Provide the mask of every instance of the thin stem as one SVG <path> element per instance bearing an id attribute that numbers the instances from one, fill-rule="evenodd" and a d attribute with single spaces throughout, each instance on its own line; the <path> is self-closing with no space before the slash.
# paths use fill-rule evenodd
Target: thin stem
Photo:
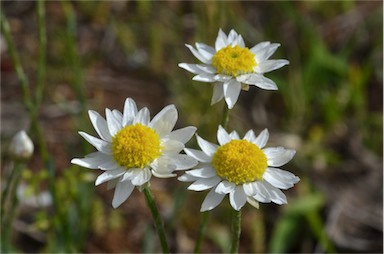
<path id="1" fill-rule="evenodd" d="M 230 253 L 238 253 L 239 244 L 241 231 L 241 210 L 238 211 L 234 210 L 233 209 L 232 220 L 232 244 Z"/>
<path id="2" fill-rule="evenodd" d="M 227 126 L 229 121 L 229 109 L 226 104 L 227 103 L 224 103 L 222 116 L 221 125 L 225 130 Z"/>
<path id="3" fill-rule="evenodd" d="M 19 57 L 15 48 L 12 38 L 9 24 L 7 19 L 4 13 L 1 10 L 1 29 L 6 41 L 9 54 L 10 54 L 15 70 L 20 81 L 23 95 L 23 101 L 28 111 L 32 111 L 33 109 L 33 104 L 31 100 L 30 92 L 29 87 L 28 80 L 23 69 L 19 59 Z"/>
<path id="4" fill-rule="evenodd" d="M 169 253 L 169 249 L 162 221 L 154 199 L 153 195 L 150 190 L 148 184 L 146 184 L 143 190 L 146 200 L 147 204 L 149 207 L 151 211 L 152 215 L 160 241 L 163 253 Z"/>
<path id="5" fill-rule="evenodd" d="M 38 32 L 38 41 L 39 39 L 38 50 L 39 54 L 38 55 L 38 64 L 37 75 L 35 95 L 35 107 L 38 108 L 41 102 L 42 98 L 44 84 L 44 80 L 46 71 L 46 34 L 45 19 L 45 15 L 44 0 L 39 0 L 37 3 L 37 10 Z"/>
<path id="6" fill-rule="evenodd" d="M 200 253 L 201 248 L 201 244 L 205 234 L 210 213 L 209 211 L 205 211 L 207 212 L 203 212 L 201 218 L 202 216 L 201 224 L 200 222 L 198 234 L 196 241 L 195 247 L 194 249 L 194 253 Z"/>

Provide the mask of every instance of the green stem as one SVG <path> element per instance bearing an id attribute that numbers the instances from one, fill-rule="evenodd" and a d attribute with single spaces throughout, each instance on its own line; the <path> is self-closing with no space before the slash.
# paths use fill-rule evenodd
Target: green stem
<path id="1" fill-rule="evenodd" d="M 146 184 L 143 190 L 146 200 L 148 206 L 149 206 L 156 228 L 158 234 L 162 249 L 163 253 L 169 253 L 169 250 L 165 233 L 162 221 L 154 199 L 153 195 L 150 190 L 148 184 Z"/>
<path id="2" fill-rule="evenodd" d="M 10 28 L 8 21 L 5 15 L 1 9 L 1 29 L 6 41 L 7 45 L 8 51 L 12 60 L 15 70 L 20 81 L 23 95 L 23 100 L 24 104 L 29 112 L 33 110 L 33 104 L 31 99 L 28 81 L 21 64 L 16 50 L 12 39 Z"/>
<path id="3" fill-rule="evenodd" d="M 194 249 L 194 253 L 200 253 L 201 248 L 201 244 L 205 234 L 210 213 L 209 211 L 205 211 L 207 212 L 203 212 L 201 218 L 202 216 L 201 224 L 200 222 L 198 234 L 196 241 L 195 247 Z"/>
<path id="4" fill-rule="evenodd" d="M 38 41 L 39 39 L 38 50 L 39 54 L 38 55 L 38 62 L 37 77 L 35 95 L 35 107 L 38 108 L 41 102 L 42 98 L 46 68 L 46 34 L 45 19 L 45 15 L 44 0 L 39 0 L 37 3 L 37 10 L 38 32 Z"/>
<path id="5" fill-rule="evenodd" d="M 238 253 L 239 244 L 241 231 L 241 210 L 238 211 L 234 210 L 233 209 L 232 220 L 232 244 L 230 253 Z"/>
<path id="6" fill-rule="evenodd" d="M 227 126 L 229 121 L 229 109 L 226 104 L 227 103 L 224 103 L 222 116 L 221 125 L 225 130 Z"/>

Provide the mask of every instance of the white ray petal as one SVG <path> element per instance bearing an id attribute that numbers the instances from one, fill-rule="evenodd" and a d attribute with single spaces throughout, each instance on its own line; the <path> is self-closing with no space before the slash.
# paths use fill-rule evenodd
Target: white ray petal
<path id="1" fill-rule="evenodd" d="M 217 38 L 215 42 L 215 46 L 216 52 L 225 47 L 228 45 L 227 40 L 227 36 L 222 30 L 221 28 L 218 33 L 218 34 Z"/>
<path id="2" fill-rule="evenodd" d="M 211 101 L 211 105 L 212 105 L 218 102 L 223 99 L 224 95 L 223 84 L 219 84 L 221 83 L 217 84 L 214 84 L 213 87 L 213 93 Z"/>
<path id="3" fill-rule="evenodd" d="M 261 74 L 255 73 L 251 73 L 253 74 L 247 74 L 241 75 L 236 78 L 238 80 L 237 81 L 250 85 L 254 85 L 260 88 L 267 90 L 278 90 L 278 88 L 274 81 L 265 77 Z"/>
<path id="4" fill-rule="evenodd" d="M 221 146 L 231 141 L 232 140 L 231 138 L 225 129 L 220 125 L 219 124 L 217 135 L 217 139 L 219 143 Z"/>
<path id="5" fill-rule="evenodd" d="M 209 156 L 202 151 L 194 149 L 188 148 L 184 148 L 185 153 L 190 156 L 194 158 L 200 162 L 207 163 L 211 162 L 213 157 Z"/>
<path id="6" fill-rule="evenodd" d="M 267 144 L 269 137 L 269 133 L 267 129 L 264 129 L 256 138 L 253 142 L 254 143 L 260 148 L 262 148 Z"/>
<path id="7" fill-rule="evenodd" d="M 196 132 L 197 128 L 193 126 L 190 126 L 186 127 L 179 129 L 173 131 L 164 137 L 163 136 L 163 140 L 175 140 L 180 142 L 184 144 L 188 142 Z"/>
<path id="8" fill-rule="evenodd" d="M 189 169 L 197 165 L 198 163 L 198 161 L 194 158 L 184 154 L 176 154 L 170 156 L 171 163 L 176 166 L 175 170 L 184 170 Z"/>
<path id="9" fill-rule="evenodd" d="M 92 145 L 99 151 L 105 154 L 111 154 L 112 152 L 110 146 L 111 146 L 110 143 L 107 142 L 98 138 L 92 136 L 84 132 L 81 132 L 80 130 L 79 134 Z"/>
<path id="10" fill-rule="evenodd" d="M 215 77 L 214 79 L 215 75 L 214 74 L 206 73 L 201 73 L 197 75 L 196 75 L 191 79 L 195 81 L 206 82 L 210 83 L 212 82 L 216 82 Z"/>
<path id="11" fill-rule="evenodd" d="M 283 165 L 289 162 L 294 156 L 296 152 L 296 151 L 291 149 L 287 149 L 283 147 L 270 147 L 268 148 L 264 148 L 263 151 L 264 152 L 266 156 L 268 161 L 268 165 L 274 167 L 278 167 Z"/>
<path id="12" fill-rule="evenodd" d="M 178 113 L 176 108 L 173 104 L 165 107 L 155 116 L 149 124 L 149 127 L 153 128 L 159 136 L 161 138 L 166 135 L 167 135 L 171 132 L 175 125 L 178 118 Z"/>
<path id="13" fill-rule="evenodd" d="M 125 173 L 127 171 L 123 168 L 116 168 L 118 169 L 114 169 L 106 171 L 97 177 L 96 182 L 95 180 L 95 185 L 97 186 L 103 183 L 112 179 L 118 178 L 119 177 Z"/>
<path id="14" fill-rule="evenodd" d="M 214 191 L 212 188 L 205 198 L 201 206 L 201 207 L 200 211 L 202 212 L 211 210 L 220 204 L 225 196 L 225 194 L 219 194 Z"/>
<path id="15" fill-rule="evenodd" d="M 245 194 L 242 186 L 240 185 L 235 187 L 234 191 L 229 193 L 230 203 L 233 208 L 238 211 L 244 206 L 247 200 L 247 198 L 246 194 Z"/>
<path id="16" fill-rule="evenodd" d="M 124 201 L 128 199 L 128 198 L 131 194 L 134 188 L 134 184 L 133 186 L 129 181 L 125 181 L 123 182 L 118 182 L 116 186 L 112 203 L 113 208 L 116 208 L 121 205 Z"/>
<path id="17" fill-rule="evenodd" d="M 122 126 L 124 126 L 132 124 L 133 120 L 138 112 L 136 104 L 134 100 L 130 98 L 128 98 L 125 100 L 123 114 Z"/>
<path id="18" fill-rule="evenodd" d="M 208 64 L 209 62 L 209 60 L 197 50 L 192 46 L 188 44 L 185 44 L 185 45 L 197 59 L 204 63 Z"/>
<path id="19" fill-rule="evenodd" d="M 232 109 L 236 102 L 237 102 L 241 89 L 241 83 L 234 79 L 232 79 L 228 82 L 226 82 L 223 84 L 224 96 L 229 109 Z"/>
<path id="20" fill-rule="evenodd" d="M 186 174 L 200 178 L 210 178 L 216 176 L 216 171 L 210 166 L 204 166 L 206 167 L 191 170 L 187 171 L 186 170 Z"/>
<path id="21" fill-rule="evenodd" d="M 213 187 L 217 185 L 221 180 L 221 178 L 216 176 L 209 178 L 202 178 L 191 184 L 188 188 L 188 190 L 200 191 L 208 189 Z"/>
<path id="22" fill-rule="evenodd" d="M 107 122 L 98 112 L 91 110 L 89 110 L 88 113 L 91 121 L 96 131 L 101 138 L 106 141 L 111 142 L 112 140 L 108 127 Z"/>
<path id="23" fill-rule="evenodd" d="M 224 180 L 218 184 L 215 189 L 216 192 L 220 194 L 227 194 L 233 192 L 237 184 Z"/>
<path id="24" fill-rule="evenodd" d="M 178 65 L 179 67 L 184 69 L 194 74 L 199 74 L 204 72 L 200 67 L 199 69 L 198 64 L 179 63 Z"/>
<path id="25" fill-rule="evenodd" d="M 100 152 L 95 152 L 85 156 L 85 158 L 75 158 L 71 160 L 71 163 L 84 167 L 92 169 L 98 169 L 99 165 L 100 165 L 107 160 L 108 160 L 112 157 L 111 156 Z"/>
<path id="26" fill-rule="evenodd" d="M 135 124 L 139 123 L 146 126 L 149 124 L 150 118 L 150 113 L 147 107 L 144 107 L 138 112 L 133 121 L 133 124 Z"/>
<path id="27" fill-rule="evenodd" d="M 255 72 L 260 73 L 265 73 L 270 72 L 274 70 L 278 69 L 284 66 L 289 64 L 289 61 L 284 59 L 280 59 L 276 60 L 267 60 L 257 65 L 254 69 Z"/>
<path id="28" fill-rule="evenodd" d="M 137 175 L 131 180 L 132 184 L 136 186 L 140 186 L 144 184 L 149 181 L 152 175 L 150 169 L 146 167 L 146 168 L 141 169 Z"/>
<path id="29" fill-rule="evenodd" d="M 178 178 L 179 181 L 184 182 L 193 182 L 201 178 L 193 176 L 186 174 L 185 174 L 179 177 Z"/>
<path id="30" fill-rule="evenodd" d="M 196 137 L 198 144 L 204 153 L 211 157 L 217 151 L 215 150 L 219 147 L 217 145 L 209 142 L 205 140 L 198 135 L 196 133 Z"/>
<path id="31" fill-rule="evenodd" d="M 117 118 L 114 115 L 111 110 L 107 108 L 105 111 L 106 115 L 106 118 L 108 126 L 109 131 L 112 137 L 116 135 L 116 134 L 122 127 L 121 122 L 119 122 Z"/>

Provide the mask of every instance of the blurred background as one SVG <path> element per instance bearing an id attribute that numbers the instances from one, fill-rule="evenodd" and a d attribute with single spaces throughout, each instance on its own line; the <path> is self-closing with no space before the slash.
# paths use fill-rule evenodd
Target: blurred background
<path id="1" fill-rule="evenodd" d="M 94 180 L 102 172 L 71 165 L 70 160 L 95 150 L 76 133 L 80 130 L 96 135 L 86 113 L 91 108 L 103 115 L 105 107 L 122 110 L 125 98 L 132 97 L 140 107 L 148 106 L 153 116 L 168 104 L 175 104 L 179 112 L 177 127 L 192 125 L 198 127 L 198 134 L 211 142 L 216 142 L 216 131 L 221 118 L 223 101 L 211 107 L 212 84 L 192 81 L 192 74 L 178 67 L 179 62 L 198 63 L 184 44 L 205 43 L 213 46 L 220 27 L 227 33 L 233 28 L 242 35 L 248 48 L 262 41 L 278 42 L 282 45 L 271 58 L 289 59 L 290 65 L 265 75 L 278 83 L 279 91 L 266 91 L 253 87 L 240 95 L 239 101 L 230 113 L 228 131 L 237 130 L 242 136 L 249 128 L 258 132 L 267 127 L 271 136 L 268 146 L 280 145 L 297 150 L 295 158 L 283 168 L 299 176 L 301 180 L 295 187 L 287 191 L 288 205 L 261 204 L 259 211 L 248 205 L 243 208 L 242 232 L 239 251 L 251 253 L 280 252 L 310 253 L 351 252 L 383 252 L 383 1 L 274 1 L 268 2 L 156 1 L 2 1 L 1 66 L 1 176 L 2 198 L 2 252 L 160 252 L 160 248 L 150 213 L 143 196 L 137 189 L 118 210 L 111 207 L 113 191 L 107 191 L 105 185 L 94 187 Z M 172 252 L 192 252 L 201 216 L 199 209 L 206 192 L 186 191 L 187 185 L 174 179 L 163 181 L 152 178 L 151 187 L 163 218 Z M 230 220 L 231 208 L 227 198 L 211 214 L 202 252 L 228 252 L 230 247 Z M 12 137 L 20 130 L 25 130 L 33 141 L 35 149 L 29 161 L 16 161 L 8 152 Z M 193 139 L 187 146 L 197 147 Z"/>

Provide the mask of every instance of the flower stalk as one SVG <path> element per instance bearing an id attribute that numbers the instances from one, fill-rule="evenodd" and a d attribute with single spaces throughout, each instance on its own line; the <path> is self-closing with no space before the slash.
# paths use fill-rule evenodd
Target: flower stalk
<path id="1" fill-rule="evenodd" d="M 232 240 L 231 249 L 230 253 L 238 253 L 239 244 L 241 231 L 241 210 L 237 211 L 238 210 L 233 210 L 232 217 Z"/>
<path id="2" fill-rule="evenodd" d="M 163 253 L 169 253 L 169 249 L 162 221 L 158 210 L 152 193 L 150 190 L 149 185 L 150 184 L 146 183 L 143 189 L 147 204 L 151 211 L 151 212 L 159 238 L 161 245 L 161 246 Z"/>

